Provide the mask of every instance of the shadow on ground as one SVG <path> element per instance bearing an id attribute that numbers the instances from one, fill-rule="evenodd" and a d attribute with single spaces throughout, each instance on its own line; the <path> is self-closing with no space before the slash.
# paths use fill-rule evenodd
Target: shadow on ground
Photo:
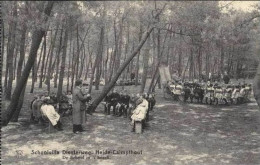
<path id="1" fill-rule="evenodd" d="M 72 134 L 72 127 L 71 118 L 63 118 L 64 131 L 60 132 L 48 133 L 47 126 L 29 124 L 29 113 L 28 104 L 32 97 L 28 95 L 26 98 L 22 113 L 18 123 L 11 123 L 6 127 L 2 127 L 2 160 L 3 164 L 36 164 L 115 164 L 119 165 L 130 164 L 156 164 L 160 165 L 173 164 L 256 164 L 260 164 L 260 132 L 259 128 L 260 120 L 260 115 L 258 107 L 254 101 L 250 103 L 240 105 L 224 106 L 211 106 L 196 104 L 181 104 L 162 97 L 162 93 L 157 93 L 157 104 L 153 112 L 151 112 L 151 119 L 142 135 L 132 133 L 129 120 L 122 117 L 106 116 L 102 114 L 103 107 L 99 106 L 96 113 L 88 117 L 87 122 L 85 126 L 86 130 L 84 133 L 76 135 Z M 90 159 L 80 160 L 69 160 L 63 159 L 64 154 L 54 155 L 46 155 L 32 154 L 32 150 L 36 151 L 55 150 L 74 150 L 91 151 L 93 154 Z M 109 155 L 109 159 L 103 160 L 94 158 L 96 150 L 131 150 L 142 151 L 142 155 Z M 17 151 L 22 151 L 22 155 L 18 155 Z"/>

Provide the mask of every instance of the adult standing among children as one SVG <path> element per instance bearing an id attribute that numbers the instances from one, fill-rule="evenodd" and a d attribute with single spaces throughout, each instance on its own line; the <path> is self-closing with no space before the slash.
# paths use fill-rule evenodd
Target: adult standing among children
<path id="1" fill-rule="evenodd" d="M 83 122 L 83 117 L 81 111 L 84 110 L 86 102 L 89 98 L 89 96 L 87 95 L 83 95 L 82 91 L 81 90 L 82 84 L 82 80 L 76 80 L 75 85 L 75 87 L 73 91 L 73 97 L 72 95 L 73 103 L 72 119 L 73 125 L 73 132 L 76 133 L 82 132 L 83 130 L 82 126 Z"/>
<path id="2" fill-rule="evenodd" d="M 89 91 L 88 87 L 88 83 L 87 82 L 83 82 L 82 84 L 81 91 L 84 96 L 84 98 L 87 94 L 87 99 L 85 100 L 83 106 L 82 104 L 81 110 L 82 122 L 85 123 L 86 123 L 86 114 L 88 107 L 90 103 L 91 97 L 88 91 Z M 89 111 L 88 113 L 90 113 Z"/>
<path id="3" fill-rule="evenodd" d="M 223 80 L 225 84 L 229 84 L 230 80 L 230 78 L 228 74 L 226 73 L 228 72 L 225 72 L 223 78 Z"/>

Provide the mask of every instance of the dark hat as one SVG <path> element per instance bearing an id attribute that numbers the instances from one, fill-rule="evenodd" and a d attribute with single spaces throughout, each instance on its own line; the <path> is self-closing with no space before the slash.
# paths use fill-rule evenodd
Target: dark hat
<path id="1" fill-rule="evenodd" d="M 75 81 L 75 86 L 78 86 L 82 84 L 82 80 L 79 79 Z"/>

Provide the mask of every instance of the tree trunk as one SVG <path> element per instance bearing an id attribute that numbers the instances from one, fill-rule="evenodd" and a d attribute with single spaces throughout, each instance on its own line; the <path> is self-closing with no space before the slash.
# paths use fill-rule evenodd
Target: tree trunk
<path id="1" fill-rule="evenodd" d="M 155 83 L 153 87 L 152 88 L 151 92 L 155 92 L 155 88 L 157 83 L 158 83 L 160 79 L 160 75 L 158 74 L 157 74 Z"/>
<path id="2" fill-rule="evenodd" d="M 6 92 L 6 98 L 7 100 L 11 100 L 12 85 L 13 79 L 13 58 L 15 46 L 16 28 L 17 22 L 15 21 L 11 21 L 10 28 L 11 34 L 11 40 L 9 48 L 8 46 L 9 50 L 7 56 L 8 70 L 7 70 L 8 75 L 8 79 L 7 88 L 5 94 Z M 15 20 L 17 17 L 17 2 L 14 2 L 13 16 Z"/>
<path id="3" fill-rule="evenodd" d="M 107 43 L 106 52 L 106 59 L 104 65 L 105 65 L 104 69 L 105 75 L 104 73 L 105 85 L 108 81 L 108 62 L 110 53 L 109 52 L 109 43 L 108 36 L 108 32 L 106 32 L 107 36 L 106 34 L 106 43 L 107 41 L 106 45 Z M 111 58 L 110 59 L 111 61 Z"/>
<path id="4" fill-rule="evenodd" d="M 77 76 L 81 79 L 84 66 L 85 58 L 86 58 L 85 51 L 85 46 L 83 42 L 83 49 L 81 57 L 81 63 L 79 72 L 79 76 Z"/>
<path id="5" fill-rule="evenodd" d="M 35 81 L 37 81 L 38 72 L 41 60 L 42 57 L 44 44 L 42 43 L 40 54 L 40 57 L 38 63 L 37 63 L 35 73 L 36 71 L 36 77 Z M 37 62 L 37 60 L 35 61 Z"/>
<path id="6" fill-rule="evenodd" d="M 53 42 L 52 35 L 52 29 L 50 35 L 50 41 L 51 39 L 49 48 L 48 52 L 47 57 L 44 67 L 44 69 L 43 80 L 46 85 L 47 85 L 47 80 L 46 76 L 47 78 L 46 72 L 48 67 L 49 57 L 50 59 L 50 54 L 52 47 Z"/>
<path id="7" fill-rule="evenodd" d="M 138 84 L 139 76 L 139 66 L 140 52 L 138 52 L 136 63 L 135 78 L 135 86 L 139 85 Z M 139 39 L 139 43 L 141 41 L 143 29 L 142 31 L 142 26 L 140 23 L 140 28 Z"/>
<path id="8" fill-rule="evenodd" d="M 108 81 L 107 82 L 111 81 L 113 74 L 114 68 L 113 70 L 114 66 L 113 68 L 114 64 L 113 66 L 114 62 L 115 57 L 114 59 L 115 54 L 114 53 L 114 49 L 112 49 L 110 60 L 109 65 L 109 69 L 110 75 L 109 73 Z"/>
<path id="9" fill-rule="evenodd" d="M 50 82 L 52 75 L 51 76 L 52 65 L 53 53 L 55 45 L 57 35 L 58 31 L 59 25 L 56 26 L 57 30 L 55 31 L 54 38 L 52 41 L 51 46 L 50 58 L 49 63 L 48 70 L 46 78 L 47 89 L 50 94 Z"/>
<path id="10" fill-rule="evenodd" d="M 221 52 L 220 65 L 220 73 L 223 74 L 224 74 L 224 48 L 222 42 L 221 44 Z"/>
<path id="11" fill-rule="evenodd" d="M 193 48 L 191 45 L 190 52 L 190 61 L 189 74 L 189 80 L 193 80 L 193 70 L 194 66 L 193 68 L 194 63 L 193 58 Z"/>
<path id="12" fill-rule="evenodd" d="M 182 74 L 182 38 L 181 37 L 183 36 L 179 35 L 180 36 L 179 40 L 180 44 L 178 50 L 178 74 L 180 78 Z M 182 30 L 180 30 L 180 34 L 182 34 Z"/>
<path id="13" fill-rule="evenodd" d="M 152 79 L 153 77 L 153 75 L 155 71 L 156 67 L 156 59 L 157 61 L 156 56 L 157 55 L 156 48 L 156 40 L 155 31 L 153 31 L 152 34 L 152 39 L 153 47 L 152 45 L 153 54 L 152 59 L 153 59 L 152 63 L 151 72 Z"/>
<path id="14" fill-rule="evenodd" d="M 85 78 L 83 79 L 87 80 L 89 68 L 89 64 L 91 63 L 92 59 L 92 55 L 93 51 L 90 51 L 89 42 L 88 45 L 88 52 L 89 56 L 86 68 Z M 93 50 L 93 49 L 92 48 L 92 50 Z"/>
<path id="15" fill-rule="evenodd" d="M 57 83 L 59 70 L 60 58 L 60 54 L 62 47 L 62 43 L 63 29 L 61 29 L 60 40 L 59 47 L 56 54 L 56 60 L 57 58 L 56 63 L 56 73 L 54 77 L 54 88 L 57 88 Z"/>
<path id="16" fill-rule="evenodd" d="M 18 54 L 19 46 L 17 43 L 16 46 L 14 56 L 13 70 L 13 77 L 12 78 L 14 82 L 16 75 L 17 58 Z"/>
<path id="17" fill-rule="evenodd" d="M 160 57 L 161 49 L 161 40 L 160 29 L 158 29 L 157 45 L 157 47 L 158 55 L 157 53 L 159 61 L 161 61 L 162 58 L 163 60 L 163 55 L 162 53 Z M 158 88 L 161 89 L 160 77 L 159 76 L 158 84 Z M 158 16 L 158 22 L 160 20 Z M 158 73 L 158 68 L 157 71 Z M 166 41 L 166 38 L 165 39 Z"/>
<path id="18" fill-rule="evenodd" d="M 66 59 L 67 50 L 68 34 L 68 23 L 66 23 L 65 26 L 66 26 L 65 29 L 65 34 L 62 47 L 63 49 L 63 53 L 61 59 L 60 73 L 59 76 L 59 82 L 57 94 L 58 100 L 60 100 L 60 97 L 62 94 L 63 81 L 65 69 L 65 65 Z"/>
<path id="19" fill-rule="evenodd" d="M 72 59 L 71 55 L 72 49 L 72 33 L 71 33 L 70 37 L 70 41 L 69 54 L 69 58 L 68 56 L 69 60 L 69 64 L 67 72 L 67 92 L 70 91 L 69 86 L 70 75 L 71 75 L 72 62 L 71 57 Z"/>
<path id="20" fill-rule="evenodd" d="M 72 70 L 71 75 L 72 75 L 71 82 L 71 90 L 73 93 L 73 89 L 75 74 L 75 42 L 73 42 L 72 54 L 73 54 L 71 66 L 72 66 Z"/>
<path id="21" fill-rule="evenodd" d="M 207 49 L 206 58 L 206 77 L 208 81 L 210 69 L 210 55 L 209 48 Z"/>
<path id="22" fill-rule="evenodd" d="M 200 78 L 202 74 L 202 48 L 200 45 L 198 52 L 199 50 L 198 55 L 198 69 L 199 73 L 198 77 Z"/>
<path id="23" fill-rule="evenodd" d="M 188 65 L 190 62 L 190 57 L 192 56 L 189 56 L 189 57 L 186 64 L 184 71 L 183 69 L 182 77 L 182 81 L 184 81 L 187 69 L 188 69 Z"/>
<path id="24" fill-rule="evenodd" d="M 118 52 L 118 39 L 116 25 L 116 20 L 114 20 L 114 32 L 115 44 L 113 52 L 113 56 L 111 62 L 110 72 L 110 76 L 109 81 L 111 81 L 112 77 L 114 74 L 114 70 L 116 70 L 116 67 L 118 64 L 117 65 L 118 61 L 118 56 L 117 58 Z"/>
<path id="25" fill-rule="evenodd" d="M 4 88 L 4 94 L 6 95 L 7 86 L 8 82 L 8 73 L 9 69 L 8 65 L 9 67 L 8 60 L 6 57 L 5 75 Z M 7 46 L 6 53 L 7 51 L 7 58 L 8 56 L 10 50 L 10 48 L 11 38 L 12 40 L 11 35 L 12 35 L 11 32 L 12 28 L 11 30 L 11 23 L 9 23 L 8 37 L 7 40 Z"/>
<path id="26" fill-rule="evenodd" d="M 143 71 L 141 84 L 140 93 L 143 93 L 145 88 L 147 78 L 148 64 L 149 59 L 150 55 L 149 57 L 150 45 L 150 37 L 148 37 L 146 44 L 147 44 L 146 47 L 145 51 L 144 49 L 143 60 L 143 64 L 144 62 L 143 67 Z"/>
<path id="27" fill-rule="evenodd" d="M 32 34 L 32 43 L 31 48 L 27 62 L 22 74 L 21 78 L 20 78 L 19 82 L 14 90 L 11 101 L 6 111 L 6 113 L 2 113 L 3 117 L 2 125 L 5 126 L 8 124 L 14 113 L 17 107 L 21 93 L 25 86 L 29 76 L 31 68 L 32 68 L 37 55 L 37 51 L 41 42 L 43 35 L 44 37 L 45 31 L 41 30 L 35 30 Z M 44 22 L 46 23 L 51 12 L 54 2 L 55 1 L 48 1 L 47 4 L 46 9 L 45 7 L 44 12 L 47 17 L 44 17 Z"/>
<path id="28" fill-rule="evenodd" d="M 37 59 L 36 57 L 34 64 L 34 66 L 32 68 L 32 83 L 30 93 L 33 93 L 36 80 L 37 76 Z"/>
<path id="29" fill-rule="evenodd" d="M 117 71 L 117 72 L 110 82 L 105 86 L 102 92 L 98 98 L 93 101 L 92 106 L 92 111 L 94 111 L 98 105 L 104 98 L 107 94 L 113 87 L 121 74 L 127 66 L 140 50 L 145 42 L 149 36 L 153 29 L 153 27 L 150 27 L 145 33 L 142 39 L 137 47 L 134 52 L 131 53 L 126 60 L 120 67 Z"/>
<path id="30" fill-rule="evenodd" d="M 80 78 L 78 77 L 79 63 L 80 48 L 79 41 L 79 35 L 78 24 L 77 26 L 77 32 L 76 30 L 77 34 L 77 50 L 76 61 L 75 65 L 76 63 L 75 67 L 77 67 L 75 69 L 76 79 Z"/>
<path id="31" fill-rule="evenodd" d="M 3 71 L 3 62 L 5 49 L 4 45 L 5 47 L 5 34 L 4 27 L 4 23 L 2 20 L 2 32 L 1 30 L 2 34 L 2 50 L 1 54 L 2 52 L 1 57 L 1 65 L 2 63 L 1 67 L 1 71 Z"/>
<path id="32" fill-rule="evenodd" d="M 55 70 L 57 58 L 59 58 L 57 56 L 58 52 L 57 54 L 58 50 L 58 48 L 56 48 L 57 50 L 56 49 L 56 53 L 53 63 L 51 65 L 51 72 L 50 73 L 51 79 L 56 77 L 53 76 L 55 75 L 53 75 Z"/>
<path id="33" fill-rule="evenodd" d="M 43 76 L 44 66 L 46 54 L 46 39 L 47 31 L 44 36 L 44 41 L 43 46 L 44 44 L 43 53 L 43 57 L 41 65 L 41 72 L 40 77 L 39 88 L 42 88 Z"/>
<path id="34" fill-rule="evenodd" d="M 98 56 L 97 58 L 96 56 L 94 66 L 92 68 L 92 74 L 91 75 L 89 87 L 89 91 L 87 92 L 91 93 L 92 89 L 93 82 L 94 78 L 95 74 L 94 76 L 96 68 L 98 60 Z"/>
<path id="35" fill-rule="evenodd" d="M 20 113 L 21 110 L 23 105 L 25 92 L 26 88 L 26 87 L 25 85 L 21 93 L 17 107 L 15 112 L 14 113 L 14 114 L 11 120 L 13 122 L 18 122 L 18 120 Z"/>
<path id="36" fill-rule="evenodd" d="M 104 27 L 101 27 L 100 36 L 98 49 L 97 54 L 96 60 L 99 62 L 96 64 L 97 71 L 96 72 L 95 87 L 96 90 L 99 90 L 100 76 L 100 70 L 101 60 L 103 52 L 104 32 Z"/>
<path id="37" fill-rule="evenodd" d="M 99 42 L 98 46 L 99 44 L 97 52 L 97 56 L 96 56 L 94 65 L 92 69 L 91 79 L 90 80 L 89 92 L 90 94 L 92 90 L 92 86 L 94 78 L 95 71 L 98 66 L 98 64 L 101 54 L 102 56 L 103 48 L 103 40 L 104 32 L 104 28 L 102 27 L 101 29 Z M 97 80 L 96 79 L 95 84 L 97 84 Z"/>
<path id="38" fill-rule="evenodd" d="M 134 71 L 133 67 L 134 69 L 133 65 L 134 61 L 133 59 L 130 63 L 130 67 L 129 65 L 130 69 L 130 74 L 134 73 Z M 135 45 L 133 42 L 132 47 L 132 48 L 130 52 L 132 53 L 134 51 Z"/>
<path id="39" fill-rule="evenodd" d="M 124 58 L 124 62 L 126 60 L 127 56 L 128 49 L 129 45 L 129 23 L 127 23 L 127 35 L 125 47 L 125 51 L 124 55 L 125 53 Z M 127 68 L 124 72 L 123 77 L 124 80 L 127 79 L 127 75 L 131 75 L 129 73 L 129 69 L 130 65 L 129 64 Z"/>
<path id="40" fill-rule="evenodd" d="M 17 83 L 15 84 L 18 84 L 18 82 L 21 76 L 22 68 L 25 55 L 25 43 L 26 39 L 25 41 L 26 37 L 26 27 L 24 24 L 22 30 L 21 34 L 20 47 L 20 55 L 17 68 Z"/>
<path id="41" fill-rule="evenodd" d="M 123 32 L 123 20 L 121 20 L 120 23 L 119 27 L 120 29 L 119 28 L 118 43 L 118 50 L 116 58 L 117 57 L 115 68 L 116 71 L 118 69 L 121 63 L 122 49 Z"/>

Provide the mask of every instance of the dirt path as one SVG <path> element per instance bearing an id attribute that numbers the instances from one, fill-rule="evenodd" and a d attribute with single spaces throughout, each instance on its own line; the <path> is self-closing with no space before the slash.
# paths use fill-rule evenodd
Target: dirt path
<path id="1" fill-rule="evenodd" d="M 106 116 L 102 114 L 103 108 L 101 105 L 93 116 L 88 116 L 88 120 L 85 126 L 86 132 L 76 135 L 72 134 L 72 127 L 70 118 L 64 118 L 62 121 L 64 125 L 64 131 L 48 134 L 47 126 L 33 125 L 28 122 L 29 111 L 25 104 L 19 123 L 11 123 L 6 127 L 2 128 L 2 160 L 3 164 L 31 164 L 116 164 L 120 165 L 129 164 L 156 164 L 160 165 L 171 164 L 260 164 L 260 113 L 255 102 L 236 106 L 212 106 L 193 104 L 182 104 L 168 100 L 162 99 L 162 92 L 157 95 L 157 104 L 154 110 L 151 114 L 151 120 L 147 126 L 143 134 L 132 134 L 129 120 L 122 117 Z M 84 160 L 80 159 L 63 159 L 63 156 L 71 157 L 69 155 L 60 153 L 57 155 L 46 155 L 32 154 L 32 150 L 37 151 L 56 150 L 62 152 L 62 150 L 73 150 L 90 151 L 92 155 L 84 154 Z M 136 151 L 143 154 L 132 154 L 128 155 L 118 154 L 109 154 L 109 159 L 103 160 L 97 158 L 96 150 L 105 150 Z M 29 102 L 32 96 L 28 96 L 24 102 Z"/>

